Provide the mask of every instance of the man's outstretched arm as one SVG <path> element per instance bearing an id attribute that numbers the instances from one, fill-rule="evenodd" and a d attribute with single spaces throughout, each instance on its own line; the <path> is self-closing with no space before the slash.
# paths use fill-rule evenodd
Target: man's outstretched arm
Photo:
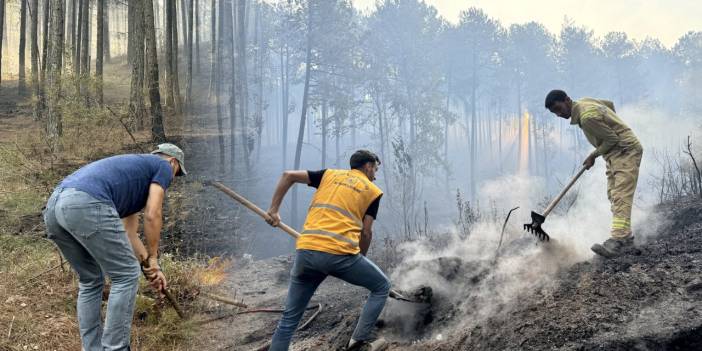
<path id="1" fill-rule="evenodd" d="M 279 209 L 285 195 L 293 184 L 298 183 L 309 184 L 310 180 L 308 172 L 304 170 L 296 170 L 294 171 L 284 171 L 276 187 L 268 212 L 269 218 L 265 220 L 272 226 L 277 226 L 280 222 Z"/>
<path id="2" fill-rule="evenodd" d="M 362 255 L 366 256 L 372 240 L 372 226 L 374 221 L 373 217 L 369 215 L 365 215 L 363 221 L 363 227 L 361 233 L 359 247 L 360 245 L 360 250 Z"/>

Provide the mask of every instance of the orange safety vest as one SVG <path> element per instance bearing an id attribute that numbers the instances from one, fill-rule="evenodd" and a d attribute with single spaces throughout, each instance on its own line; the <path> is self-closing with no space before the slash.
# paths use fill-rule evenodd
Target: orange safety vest
<path id="1" fill-rule="evenodd" d="M 360 250 L 359 242 L 365 213 L 372 202 L 382 194 L 381 190 L 367 178 L 365 174 L 358 170 L 342 170 L 326 169 L 320 184 L 313 197 L 301 235 L 298 239 L 296 245 L 297 249 L 313 250 L 342 255 L 349 254 L 358 254 Z"/>

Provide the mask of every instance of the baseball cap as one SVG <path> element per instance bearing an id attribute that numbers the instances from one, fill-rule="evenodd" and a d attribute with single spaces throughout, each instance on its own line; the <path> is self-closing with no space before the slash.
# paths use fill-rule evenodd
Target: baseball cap
<path id="1" fill-rule="evenodd" d="M 156 150 L 152 151 L 151 154 L 161 153 L 176 158 L 179 163 L 180 171 L 177 175 L 178 176 L 188 175 L 184 165 L 184 152 L 177 146 L 173 144 L 169 143 L 163 143 L 158 145 Z"/>

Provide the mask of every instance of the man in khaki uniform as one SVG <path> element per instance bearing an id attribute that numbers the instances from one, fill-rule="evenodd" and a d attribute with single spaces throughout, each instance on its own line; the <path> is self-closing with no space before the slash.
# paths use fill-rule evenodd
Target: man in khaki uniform
<path id="1" fill-rule="evenodd" d="M 602 244 L 595 244 L 591 248 L 595 253 L 608 258 L 618 256 L 633 247 L 633 237 L 631 227 L 631 217 L 632 205 L 638 178 L 643 149 L 635 134 L 616 114 L 612 101 L 589 98 L 583 98 L 573 102 L 563 90 L 554 90 L 549 92 L 545 100 L 545 107 L 558 116 L 566 119 L 570 118 L 570 123 L 580 127 L 588 140 L 596 149 L 588 156 L 583 164 L 588 170 L 593 166 L 597 157 L 602 156 L 606 162 L 608 185 L 608 197 L 611 203 L 613 218 L 611 233 L 611 237 Z"/>

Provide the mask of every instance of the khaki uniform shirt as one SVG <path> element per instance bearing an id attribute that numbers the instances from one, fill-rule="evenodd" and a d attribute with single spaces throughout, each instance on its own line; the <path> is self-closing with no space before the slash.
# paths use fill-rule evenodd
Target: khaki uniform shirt
<path id="1" fill-rule="evenodd" d="M 591 98 L 583 98 L 573 102 L 571 116 L 571 124 L 577 124 L 583 131 L 587 139 L 596 149 L 591 155 L 597 156 L 605 156 L 612 151 L 617 150 L 624 150 L 632 148 L 641 148 L 641 144 L 631 129 L 616 115 L 614 106 L 611 101 Z"/>

